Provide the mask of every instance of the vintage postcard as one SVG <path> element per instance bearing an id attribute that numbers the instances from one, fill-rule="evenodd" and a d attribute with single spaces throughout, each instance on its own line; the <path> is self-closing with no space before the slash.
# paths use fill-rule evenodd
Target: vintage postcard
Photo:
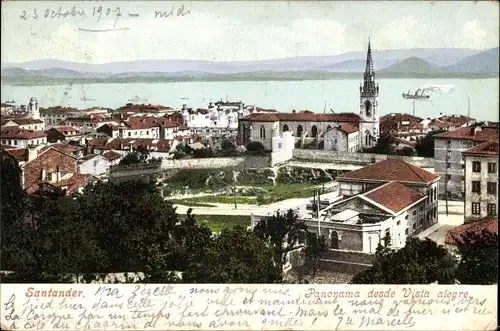
<path id="1" fill-rule="evenodd" d="M 493 330 L 497 329 L 499 150 L 499 6 L 495 1 L 1 1 L 1 208 L 0 305 L 2 330 L 432 330 Z"/>

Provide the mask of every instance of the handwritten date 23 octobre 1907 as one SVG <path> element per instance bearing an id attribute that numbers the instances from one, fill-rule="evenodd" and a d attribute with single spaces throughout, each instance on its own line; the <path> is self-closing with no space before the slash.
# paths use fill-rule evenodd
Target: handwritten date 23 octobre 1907
<path id="1" fill-rule="evenodd" d="M 115 27 L 120 17 L 123 16 L 121 8 L 119 7 L 94 6 L 87 11 L 84 9 L 78 8 L 75 6 L 69 9 L 65 9 L 61 6 L 54 9 L 48 8 L 44 10 L 38 10 L 37 8 L 33 8 L 30 10 L 23 10 L 19 19 L 26 20 L 30 19 L 37 20 L 42 18 L 47 19 L 67 18 L 76 17 L 85 17 L 90 16 L 95 18 L 98 24 L 101 20 L 101 19 L 107 17 L 115 19 L 114 24 Z M 153 13 L 155 19 L 160 19 L 175 16 L 185 16 L 190 14 L 190 10 L 185 7 L 185 4 L 177 7 L 173 6 L 166 10 L 154 10 Z M 136 13 L 128 13 L 128 16 L 133 17 L 137 17 L 140 15 Z"/>

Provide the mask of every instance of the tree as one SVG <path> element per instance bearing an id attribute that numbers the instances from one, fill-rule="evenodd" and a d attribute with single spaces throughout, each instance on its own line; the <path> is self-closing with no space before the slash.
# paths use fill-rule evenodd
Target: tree
<path id="1" fill-rule="evenodd" d="M 458 280 L 463 284 L 489 285 L 498 283 L 498 234 L 487 231 L 482 231 L 481 233 L 469 232 L 462 235 L 462 239 L 458 244 L 458 249 L 461 256 L 461 260 L 458 267 Z"/>
<path id="2" fill-rule="evenodd" d="M 173 150 L 173 155 L 174 159 L 181 159 L 185 157 L 190 154 L 191 150 L 187 145 L 183 143 L 178 143 L 180 144 L 177 144 L 174 151 Z"/>
<path id="3" fill-rule="evenodd" d="M 124 156 L 121 160 L 119 164 L 121 165 L 144 164 L 148 164 L 159 163 L 161 162 L 161 158 L 152 158 L 150 157 L 151 153 L 149 150 L 142 146 L 138 146 L 140 147 L 135 148 Z"/>
<path id="4" fill-rule="evenodd" d="M 226 139 L 225 139 L 221 141 L 220 148 L 219 152 L 220 156 L 226 157 L 233 156 L 237 155 L 237 150 L 235 145 L 230 140 Z"/>
<path id="5" fill-rule="evenodd" d="M 455 278 L 457 264 L 457 260 L 442 246 L 429 239 L 421 240 L 417 238 L 409 238 L 404 248 L 397 250 L 386 247 L 379 246 L 375 255 L 375 260 L 372 267 L 355 275 L 350 283 L 359 284 L 429 284 L 437 281 L 440 283 L 449 284 L 454 282 Z"/>
<path id="6" fill-rule="evenodd" d="M 192 152 L 194 158 L 209 158 L 214 156 L 213 150 L 211 148 L 207 147 L 208 148 L 202 148 L 193 150 L 193 154 Z"/>
<path id="7" fill-rule="evenodd" d="M 275 264 L 282 274 L 283 267 L 286 262 L 288 253 L 303 247 L 305 245 L 298 244 L 299 236 L 307 230 L 307 227 L 304 221 L 298 219 L 298 215 L 294 210 L 290 209 L 286 213 L 282 213 L 278 210 L 275 215 L 263 219 L 255 226 L 254 231 L 256 235 L 269 243 L 273 251 L 273 259 Z M 280 276 L 280 283 L 282 280 L 282 276 Z"/>
<path id="8" fill-rule="evenodd" d="M 318 237 L 316 233 L 312 232 L 306 232 L 306 247 L 304 251 L 307 263 L 310 271 L 312 268 L 313 279 L 315 278 L 319 260 L 327 250 L 327 245 L 324 236 Z"/>
<path id="9" fill-rule="evenodd" d="M 434 135 L 441 133 L 446 132 L 446 130 L 440 129 L 439 130 L 433 131 L 429 133 L 421 139 L 418 140 L 415 149 L 417 151 L 417 155 L 421 157 L 426 157 L 433 158 L 434 156 L 434 143 L 435 145 L 434 139 L 435 139 Z"/>
<path id="10" fill-rule="evenodd" d="M 11 270 L 11 268 L 22 255 L 20 251 L 21 249 L 20 244 L 27 237 L 25 220 L 27 215 L 26 211 L 29 205 L 21 185 L 21 170 L 16 161 L 11 158 L 6 156 L 2 156 L 1 165 L 1 189 L 0 193 L 1 197 L 0 201 L 1 243 L 1 256 L 0 261 L 2 270 Z"/>
<path id="11" fill-rule="evenodd" d="M 265 147 L 264 146 L 261 142 L 257 141 L 251 141 L 247 143 L 246 148 L 247 152 L 250 154 L 257 154 L 263 151 L 264 151 Z"/>
<path id="12" fill-rule="evenodd" d="M 394 147 L 391 145 L 391 141 L 389 136 L 381 136 L 378 140 L 376 145 L 374 147 L 365 149 L 364 152 L 371 153 L 379 154 L 394 155 L 395 153 Z"/>
<path id="13" fill-rule="evenodd" d="M 204 260 L 198 262 L 190 265 L 183 277 L 184 282 L 192 283 L 273 283 L 279 279 L 280 272 L 273 263 L 272 250 L 265 241 L 258 237 L 252 232 L 240 226 L 230 229 L 225 229 L 219 234 L 214 237 L 212 244 L 208 246 L 208 250 Z"/>

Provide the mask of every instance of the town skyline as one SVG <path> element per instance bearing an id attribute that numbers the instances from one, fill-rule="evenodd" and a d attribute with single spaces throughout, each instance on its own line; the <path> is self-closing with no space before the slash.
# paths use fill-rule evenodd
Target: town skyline
<path id="1" fill-rule="evenodd" d="M 226 3 L 189 1 L 171 2 L 141 2 L 140 8 L 137 2 L 115 2 L 108 8 L 105 2 L 74 2 L 69 5 L 56 5 L 42 2 L 14 2 L 2 3 L 2 33 L 6 36 L 15 34 L 16 38 L 3 38 L 2 45 L 10 51 L 2 53 L 2 63 L 18 63 L 49 59 L 94 64 L 139 60 L 162 59 L 181 59 L 228 62 L 237 61 L 256 61 L 307 56 L 325 56 L 364 51 L 370 37 L 374 51 L 421 48 L 464 48 L 482 50 L 498 47 L 498 12 L 495 4 L 490 2 L 340 2 L 320 2 L 313 4 L 302 2 L 240 2 Z M 456 14 L 452 20 L 448 18 L 451 7 Z"/>

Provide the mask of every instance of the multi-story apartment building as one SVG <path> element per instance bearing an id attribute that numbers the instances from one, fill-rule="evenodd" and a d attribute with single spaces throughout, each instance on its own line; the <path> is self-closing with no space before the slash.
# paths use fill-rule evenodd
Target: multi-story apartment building
<path id="1" fill-rule="evenodd" d="M 483 218 L 487 216 L 496 216 L 498 212 L 498 169 L 499 143 L 495 140 L 482 143 L 463 152 L 465 163 L 465 198 L 464 213 L 466 222 Z"/>
<path id="2" fill-rule="evenodd" d="M 465 127 L 461 127 L 453 131 L 445 132 L 434 136 L 435 141 L 434 154 L 435 159 L 434 164 L 435 173 L 441 177 L 440 186 L 440 198 L 452 200 L 463 200 L 465 196 L 465 171 L 465 161 L 462 154 L 465 151 L 481 143 L 491 140 L 498 139 L 498 127 L 490 127 L 478 124 Z"/>

